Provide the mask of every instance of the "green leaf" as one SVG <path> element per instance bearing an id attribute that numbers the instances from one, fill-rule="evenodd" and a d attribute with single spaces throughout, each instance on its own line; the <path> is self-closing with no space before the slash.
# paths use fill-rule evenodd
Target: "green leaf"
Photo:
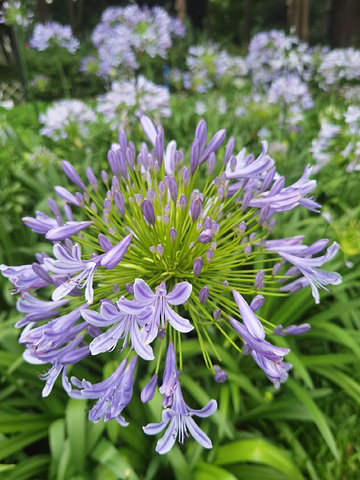
<path id="1" fill-rule="evenodd" d="M 45 430 L 41 430 L 30 434 L 27 432 L 12 436 L 13 437 L 3 439 L 0 443 L 0 460 L 4 459 L 27 446 L 30 445 L 47 436 L 47 429 Z"/>
<path id="2" fill-rule="evenodd" d="M 336 384 L 343 390 L 359 404 L 360 404 L 360 384 L 353 379 L 351 377 L 335 368 L 330 368 L 328 367 L 324 368 L 318 367 L 314 367 L 313 370 L 317 373 L 323 376 Z"/>
<path id="3" fill-rule="evenodd" d="M 235 463 L 250 462 L 265 464 L 278 470 L 287 475 L 290 480 L 304 480 L 304 478 L 296 466 L 287 455 L 286 451 L 283 450 L 262 439 L 250 439 L 248 440 L 242 440 L 218 447 L 216 454 L 214 463 L 218 465 L 227 465 Z"/>
<path id="4" fill-rule="evenodd" d="M 116 474 L 118 479 L 131 480 L 138 480 L 139 477 L 137 475 L 130 464 L 127 461 L 121 454 L 121 450 L 117 450 L 114 445 L 105 439 L 101 439 L 99 443 L 96 447 L 91 454 L 92 458 L 105 466 L 114 473 Z"/>
<path id="5" fill-rule="evenodd" d="M 193 476 L 193 480 L 237 480 L 237 478 L 229 471 L 212 464 L 200 463 L 197 467 L 196 471 L 195 471 Z"/>
<path id="6" fill-rule="evenodd" d="M 40 414 L 24 414 L 21 413 L 17 414 L 10 414 L 0 415 L 0 433 L 9 433 L 31 431 L 36 431 L 41 430 L 48 427 L 49 423 L 51 420 L 48 416 Z"/>
<path id="7" fill-rule="evenodd" d="M 46 478 L 45 473 L 47 469 L 49 462 L 49 455 L 38 455 L 26 459 L 17 464 L 15 468 L 6 475 L 6 480 L 23 480 L 39 478 Z"/>
<path id="8" fill-rule="evenodd" d="M 335 458 L 338 459 L 338 453 L 336 443 L 327 421 L 325 417 L 313 400 L 308 392 L 297 382 L 289 377 L 287 384 L 288 386 L 307 409 L 311 415 L 314 421 L 328 446 Z"/>
<path id="9" fill-rule="evenodd" d="M 87 425 L 86 410 L 87 400 L 70 399 L 67 405 L 66 414 L 66 423 L 71 452 L 71 459 L 76 466 L 77 473 L 81 473 L 84 471 L 85 459 L 85 444 L 87 437 L 86 425 Z"/>

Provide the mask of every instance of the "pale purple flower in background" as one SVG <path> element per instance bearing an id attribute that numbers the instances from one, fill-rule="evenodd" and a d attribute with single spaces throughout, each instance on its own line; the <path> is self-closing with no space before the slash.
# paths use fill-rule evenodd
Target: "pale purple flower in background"
<path id="1" fill-rule="evenodd" d="M 171 117 L 170 102 L 170 95 L 168 89 L 162 86 L 153 83 L 140 75 L 137 79 L 125 80 L 121 82 L 117 81 L 112 82 L 111 89 L 105 94 L 98 97 L 97 111 L 104 115 L 105 120 L 114 124 L 115 128 L 119 127 L 118 122 L 114 121 L 120 118 L 124 121 L 130 119 L 133 113 L 138 117 L 145 114 L 157 116 L 159 121 L 162 117 Z"/>
<path id="2" fill-rule="evenodd" d="M 39 23 L 35 26 L 32 38 L 30 40 L 30 46 L 40 51 L 44 51 L 52 47 L 60 47 L 66 49 L 69 53 L 73 54 L 76 52 L 80 45 L 79 41 L 73 36 L 71 28 L 68 24 L 64 26 L 55 22 L 49 22 L 44 24 Z"/>
<path id="3" fill-rule="evenodd" d="M 60 139 L 64 139 L 68 137 L 75 137 L 79 135 L 85 138 L 88 134 L 90 125 L 94 124 L 97 119 L 95 112 L 81 101 L 72 99 L 74 100 L 61 100 L 55 103 L 44 113 L 40 114 L 39 121 L 44 125 L 40 130 L 40 134 L 51 138 L 56 141 Z"/>

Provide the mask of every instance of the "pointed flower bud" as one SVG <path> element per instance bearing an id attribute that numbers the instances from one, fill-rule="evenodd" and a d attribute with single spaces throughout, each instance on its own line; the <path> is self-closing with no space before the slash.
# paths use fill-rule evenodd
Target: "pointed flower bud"
<path id="1" fill-rule="evenodd" d="M 254 312 L 263 306 L 265 299 L 263 295 L 258 295 L 254 297 L 250 304 L 250 307 Z"/>
<path id="2" fill-rule="evenodd" d="M 108 269 L 112 269 L 116 267 L 120 262 L 124 256 L 128 249 L 131 243 L 132 239 L 132 234 L 130 234 L 125 237 L 115 246 L 105 254 L 101 261 L 101 265 Z"/>
<path id="3" fill-rule="evenodd" d="M 291 325 L 287 327 L 282 327 L 282 325 L 277 325 L 273 332 L 273 335 L 281 336 L 294 335 L 301 335 L 307 333 L 311 328 L 310 324 L 306 323 L 305 324 L 297 325 Z"/>
<path id="4" fill-rule="evenodd" d="M 142 402 L 145 403 L 151 401 L 154 396 L 156 390 L 158 378 L 158 374 L 154 374 L 150 381 L 148 382 L 142 390 L 140 396 Z"/>
<path id="5" fill-rule="evenodd" d="M 172 201 L 175 203 L 176 203 L 178 191 L 178 188 L 176 180 L 173 176 L 170 176 L 168 182 L 168 187 Z"/>
<path id="6" fill-rule="evenodd" d="M 202 270 L 203 266 L 203 261 L 202 257 L 199 257 L 195 259 L 193 263 L 193 272 L 195 277 L 198 277 L 200 274 Z"/>
<path id="7" fill-rule="evenodd" d="M 195 222 L 199 217 L 201 213 L 202 209 L 202 201 L 200 197 L 198 195 L 193 201 L 190 208 L 190 212 L 193 222 Z"/>
<path id="8" fill-rule="evenodd" d="M 221 310 L 219 309 L 215 309 L 213 312 L 213 317 L 215 320 L 219 320 L 221 316 Z"/>
<path id="9" fill-rule="evenodd" d="M 195 139 L 192 144 L 191 148 L 190 161 L 190 171 L 192 175 L 195 173 L 199 164 L 200 152 L 200 147 L 199 140 Z"/>
<path id="10" fill-rule="evenodd" d="M 230 137 L 226 145 L 225 150 L 224 160 L 223 164 L 225 167 L 231 157 L 234 149 L 235 144 L 235 140 L 234 137 Z"/>
<path id="11" fill-rule="evenodd" d="M 194 139 L 198 139 L 200 148 L 200 151 L 203 151 L 204 148 L 206 143 L 206 141 L 207 125 L 205 121 L 205 120 L 201 119 L 195 130 Z"/>
<path id="12" fill-rule="evenodd" d="M 215 373 L 214 378 L 217 383 L 223 383 L 227 380 L 228 376 L 226 372 L 223 370 L 217 365 L 213 365 L 213 366 Z"/>
<path id="13" fill-rule="evenodd" d="M 200 243 L 206 244 L 207 243 L 211 243 L 213 238 L 213 231 L 210 229 L 206 229 L 201 232 L 197 239 Z"/>
<path id="14" fill-rule="evenodd" d="M 203 286 L 205 287 L 202 287 L 199 293 L 199 298 L 200 302 L 202 305 L 206 303 L 209 297 L 209 290 L 208 286 Z"/>
<path id="15" fill-rule="evenodd" d="M 151 201 L 149 200 L 145 197 L 141 205 L 141 209 L 143 214 L 145 218 L 151 225 L 155 225 L 155 216 L 154 207 Z"/>
<path id="16" fill-rule="evenodd" d="M 175 228 L 173 227 L 172 226 L 169 232 L 169 235 L 172 241 L 175 242 L 177 238 L 177 232 Z"/>
<path id="17" fill-rule="evenodd" d="M 208 163 L 208 175 L 211 176 L 215 167 L 216 161 L 216 154 L 213 152 L 211 152 L 209 156 Z"/>
<path id="18" fill-rule="evenodd" d="M 69 162 L 65 160 L 64 159 L 61 163 L 62 168 L 64 172 L 73 183 L 78 186 L 81 190 L 86 191 L 86 187 L 73 165 Z"/>

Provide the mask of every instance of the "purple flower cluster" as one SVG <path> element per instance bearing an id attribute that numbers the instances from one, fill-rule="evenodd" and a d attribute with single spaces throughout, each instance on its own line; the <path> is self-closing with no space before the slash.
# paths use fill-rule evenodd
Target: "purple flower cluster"
<path id="1" fill-rule="evenodd" d="M 245 60 L 247 67 L 256 86 L 266 86 L 279 76 L 291 73 L 298 75 L 301 79 L 308 80 L 311 75 L 313 60 L 312 56 L 306 43 L 302 42 L 294 35 L 285 35 L 284 31 L 272 30 L 271 31 L 259 33 L 252 38 L 249 47 L 249 52 Z"/>
<path id="2" fill-rule="evenodd" d="M 29 27 L 31 23 L 34 16 L 32 12 L 28 12 L 21 3 L 20 1 L 16 0 L 11 0 L 7 1 L 2 1 L 2 9 L 0 9 L 0 24 L 4 24 L 10 26 L 16 25 L 25 28 Z"/>
<path id="3" fill-rule="evenodd" d="M 66 25 L 64 26 L 55 22 L 49 22 L 44 24 L 38 23 L 34 29 L 33 35 L 30 40 L 30 46 L 39 51 L 44 51 L 53 47 L 60 47 L 66 49 L 69 53 L 74 54 L 80 46 L 79 42 L 73 35 L 70 26 Z"/>
<path id="4" fill-rule="evenodd" d="M 317 75 L 320 87 L 325 90 L 333 90 L 347 82 L 358 81 L 360 77 L 360 51 L 353 48 L 348 48 L 342 49 L 338 48 L 320 53 L 320 63 L 317 71 Z"/>
<path id="5" fill-rule="evenodd" d="M 39 115 L 39 122 L 44 125 L 40 130 L 40 134 L 51 138 L 54 140 L 64 139 L 70 136 L 70 137 L 74 138 L 78 136 L 83 137 L 87 137 L 89 126 L 95 122 L 97 117 L 94 111 L 79 100 L 61 100 L 56 102 L 44 113 Z"/>
<path id="6" fill-rule="evenodd" d="M 58 200 L 49 199 L 50 215 L 38 211 L 35 216 L 22 219 L 31 230 L 43 235 L 53 244 L 53 256 L 38 252 L 35 263 L 18 266 L 0 265 L 0 271 L 13 284 L 13 292 L 19 294 L 17 309 L 25 315 L 15 326 L 23 328 L 19 342 L 26 347 L 24 357 L 29 363 L 50 364 L 50 369 L 39 377 L 45 381 L 43 396 L 48 396 L 60 374 L 63 387 L 70 397 L 95 400 L 88 417 L 92 422 L 115 420 L 125 427 L 128 423 L 122 414 L 133 396 L 137 363 L 147 362 L 151 378 L 140 393 L 142 402 L 151 401 L 155 394 L 162 396 L 162 421 L 143 427 L 145 434 L 152 435 L 165 431 L 155 450 L 162 455 L 171 449 L 177 439 L 182 443 L 189 434 L 205 448 L 212 448 L 211 440 L 194 421 L 193 417 L 208 417 L 217 410 L 217 402 L 210 399 L 202 409 L 192 409 L 185 403 L 179 375 L 185 366 L 181 345 L 191 336 L 198 335 L 205 364 L 216 382 L 227 382 L 227 372 L 213 361 L 202 340 L 207 337 L 215 344 L 224 333 L 228 339 L 237 331 L 240 345 L 232 339 L 232 345 L 240 352 L 250 355 L 276 388 L 286 379 L 291 365 L 283 360 L 289 349 L 275 346 L 266 339 L 266 334 L 295 335 L 307 332 L 310 325 L 279 325 L 266 321 L 266 331 L 255 311 L 263 305 L 266 295 L 287 295 L 310 285 L 315 301 L 319 302 L 319 290 L 342 281 L 339 275 L 320 268 L 335 255 L 339 247 L 335 242 L 323 256 L 316 256 L 328 245 L 325 238 L 307 246 L 301 237 L 271 239 L 275 215 L 301 207 L 317 212 L 320 206 L 311 195 L 317 183 L 310 179 L 311 169 L 307 167 L 302 177 L 294 184 L 285 187 L 285 179 L 276 172 L 275 161 L 268 155 L 265 141 L 259 156 L 248 155 L 244 149 L 235 155 L 235 139 L 231 136 L 220 154 L 227 132 L 220 130 L 208 140 L 206 123 L 202 119 L 197 126 L 187 160 L 173 139 L 166 145 L 162 126 L 156 127 L 147 116 L 139 119 L 151 146 L 143 141 L 138 152 L 121 128 L 118 136 L 119 144 L 108 152 L 109 171 L 103 170 L 98 175 L 88 166 L 86 183 L 69 161 L 62 161 L 62 169 L 73 184 L 72 188 L 54 187 Z M 87 357 L 104 354 L 112 357 L 117 366 L 111 375 L 98 383 L 68 375 L 68 364 L 76 374 L 76 365 Z M 197 177 L 205 177 L 202 190 L 197 189 Z M 158 380 L 162 371 L 162 382 L 156 394 Z"/>
<path id="7" fill-rule="evenodd" d="M 171 78 L 174 84 L 179 86 L 182 80 L 184 88 L 193 90 L 203 93 L 214 87 L 219 85 L 222 80 L 227 79 L 233 79 L 245 75 L 247 71 L 244 60 L 240 57 L 232 57 L 226 51 L 221 49 L 219 45 L 212 43 L 205 43 L 207 44 L 189 47 L 188 54 L 186 61 L 188 72 L 182 73 L 175 69 L 171 72 Z"/>
<path id="8" fill-rule="evenodd" d="M 113 124 L 116 129 L 119 127 L 118 120 L 120 117 L 122 123 L 126 124 L 128 120 L 134 116 L 139 117 L 145 114 L 150 114 L 156 117 L 157 121 L 160 122 L 161 117 L 171 117 L 170 102 L 170 95 L 168 89 L 160 85 L 155 84 L 140 75 L 137 79 L 118 81 L 112 82 L 111 89 L 105 94 L 98 97 L 97 111 L 104 115 L 105 120 Z"/>
<path id="9" fill-rule="evenodd" d="M 172 36 L 183 37 L 185 32 L 183 25 L 176 19 L 171 18 L 162 7 L 154 7 L 150 9 L 146 7 L 142 8 L 137 5 L 129 5 L 125 7 L 110 7 L 103 12 L 100 23 L 95 28 L 92 34 L 92 41 L 97 51 L 98 75 L 115 77 L 119 71 L 123 72 L 131 72 L 139 68 L 139 54 L 152 57 L 159 56 L 166 59 L 168 51 L 172 44 Z M 92 64 L 87 61 L 82 67 L 82 71 L 89 71 Z"/>

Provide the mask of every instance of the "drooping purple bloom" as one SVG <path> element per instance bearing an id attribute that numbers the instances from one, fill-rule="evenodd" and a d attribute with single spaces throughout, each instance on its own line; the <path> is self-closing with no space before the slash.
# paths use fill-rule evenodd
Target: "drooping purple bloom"
<path id="1" fill-rule="evenodd" d="M 39 364 L 52 363 L 53 365 L 46 373 L 39 375 L 40 379 L 46 381 L 46 384 L 42 392 L 42 397 L 47 397 L 51 392 L 56 380 L 61 372 L 62 370 L 62 381 L 63 387 L 68 393 L 70 388 L 67 376 L 67 364 L 76 364 L 89 354 L 89 349 L 87 345 L 81 346 L 83 342 L 83 336 L 78 336 L 72 340 L 69 344 L 55 351 L 39 353 L 29 349 L 24 352 L 23 357 L 28 363 L 35 364 Z"/>
<path id="2" fill-rule="evenodd" d="M 79 398 L 99 399 L 89 413 L 89 419 L 96 424 L 103 416 L 105 421 L 116 419 L 121 426 L 127 426 L 128 423 L 121 414 L 123 410 L 131 400 L 133 389 L 133 378 L 137 359 L 136 355 L 126 366 L 127 359 L 123 360 L 113 374 L 105 380 L 96 384 L 92 384 L 86 380 L 80 381 L 74 377 L 71 378 L 71 383 L 81 391 L 71 391 L 68 395 Z"/>
<path id="3" fill-rule="evenodd" d="M 162 414 L 162 421 L 159 423 L 153 423 L 143 427 L 144 432 L 149 435 L 154 435 L 159 433 L 167 427 L 164 436 L 157 442 L 156 451 L 160 454 L 164 454 L 171 450 L 177 438 L 180 443 L 184 443 L 185 437 L 190 434 L 199 444 L 208 449 L 213 447 L 209 438 L 198 426 L 193 419 L 193 415 L 200 417 L 208 417 L 215 413 L 217 409 L 217 402 L 211 399 L 206 406 L 199 410 L 191 409 L 185 402 L 183 398 L 180 383 L 178 382 L 173 394 L 173 400 L 171 408 L 166 408 Z"/>
<path id="4" fill-rule="evenodd" d="M 335 285 L 341 283 L 341 276 L 335 272 L 327 272 L 319 268 L 332 259 L 340 248 L 338 244 L 335 242 L 328 248 L 326 254 L 322 256 L 313 258 L 306 256 L 312 254 L 310 247 L 304 246 L 300 247 L 297 252 L 288 253 L 289 247 L 285 244 L 283 249 L 280 241 L 277 245 L 265 243 L 265 248 L 269 251 L 277 252 L 280 256 L 293 265 L 302 273 L 306 280 L 311 286 L 312 292 L 316 304 L 320 302 L 319 292 L 318 289 L 322 288 L 328 291 L 327 285 Z M 315 253 L 318 253 L 318 248 L 316 246 Z"/>

